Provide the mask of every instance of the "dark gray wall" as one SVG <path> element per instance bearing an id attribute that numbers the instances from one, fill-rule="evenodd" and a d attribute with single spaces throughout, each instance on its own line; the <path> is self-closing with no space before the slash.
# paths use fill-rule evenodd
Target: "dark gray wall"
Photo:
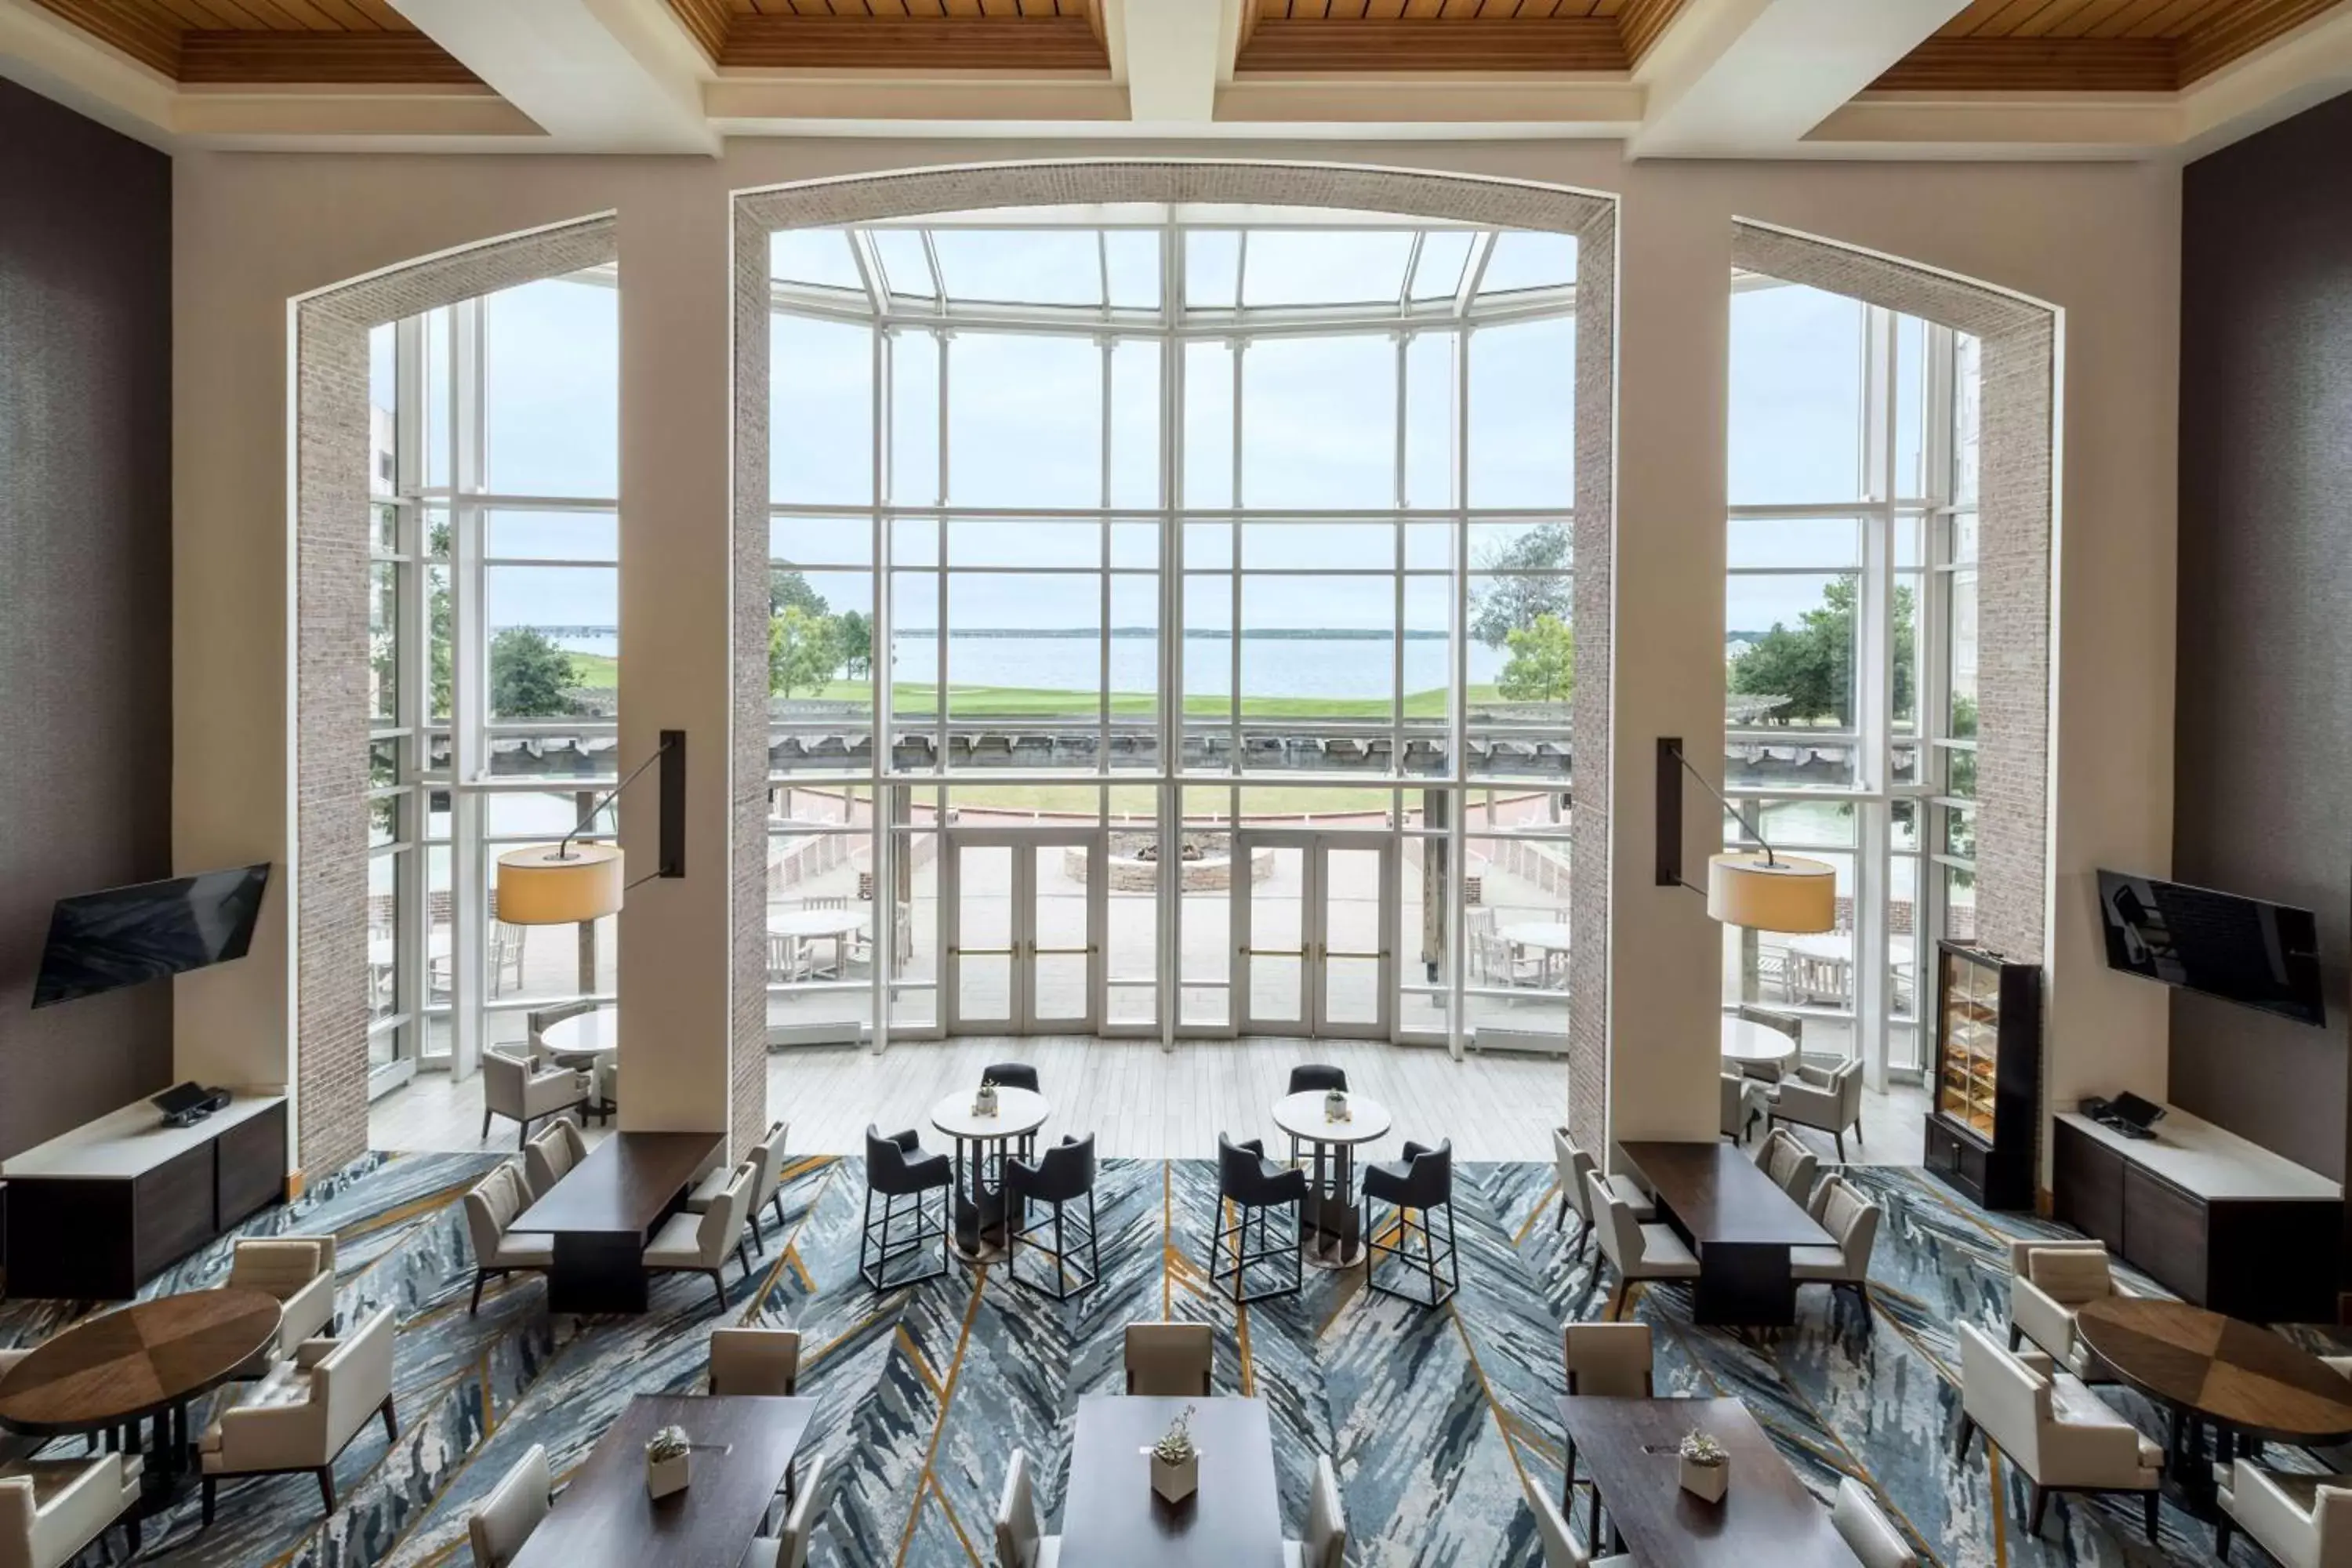
<path id="1" fill-rule="evenodd" d="M 2328 1027 L 2304 1026 L 2179 993 L 2170 1011 L 2172 1100 L 2339 1180 L 2347 1166 L 2347 949 L 2352 949 L 2352 96 L 2343 96 L 2189 166 L 2184 174 L 2175 878 L 2315 910 L 2331 1010 Z"/>
<path id="2" fill-rule="evenodd" d="M 27 1005 L 52 903 L 62 895 L 171 874 L 171 184 L 169 158 L 0 79 L 0 1159 L 168 1083 L 172 1062 L 171 986 L 163 983 L 33 1012 Z"/>

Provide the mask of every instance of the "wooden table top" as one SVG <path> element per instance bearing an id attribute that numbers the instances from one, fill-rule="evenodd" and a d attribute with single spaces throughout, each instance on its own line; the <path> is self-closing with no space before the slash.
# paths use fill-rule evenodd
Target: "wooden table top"
<path id="1" fill-rule="evenodd" d="M 269 1343 L 280 1325 L 280 1305 L 266 1292 L 243 1288 L 198 1290 L 137 1303 L 78 1322 L 42 1345 L 0 1378 L 0 1425 L 36 1435 L 89 1431 L 153 1415 L 220 1384 Z"/>
<path id="2" fill-rule="evenodd" d="M 1598 1484 L 1605 1511 L 1622 1535 L 1633 1560 L 1648 1568 L 1857 1568 L 1858 1560 L 1832 1527 L 1828 1512 L 1810 1493 L 1741 1402 L 1729 1399 L 1644 1399 L 1570 1395 L 1558 1400 L 1562 1421 L 1585 1472 Z M 1707 1503 L 1680 1489 L 1676 1447 L 1693 1428 L 1709 1433 L 1730 1453 L 1727 1496 L 1718 1503 Z"/>
<path id="3" fill-rule="evenodd" d="M 544 1195 L 517 1216 L 509 1228 L 523 1233 L 646 1233 L 720 1147 L 719 1133 L 621 1131 L 604 1141 Z"/>
<path id="4" fill-rule="evenodd" d="M 2192 1410 L 2238 1431 L 2299 1446 L 2352 1437 L 2352 1383 L 2277 1332 L 2179 1301 L 2116 1297 L 2087 1304 L 2077 1311 L 2076 1330 L 2091 1351 L 2123 1381 L 2160 1402 Z"/>
<path id="5" fill-rule="evenodd" d="M 1283 1532 L 1268 1415 L 1263 1400 L 1230 1396 L 1192 1399 L 1104 1395 L 1084 1398 L 1078 1411 L 1064 1504 L 1061 1568 L 1283 1568 Z M 1193 1411 L 1191 1427 L 1200 1457 L 1199 1488 L 1193 1496 L 1171 1509 L 1151 1490 L 1149 1449 L 1189 1405 Z"/>
<path id="6" fill-rule="evenodd" d="M 1750 1246 L 1832 1246 L 1835 1240 L 1741 1151 L 1717 1139 L 1706 1142 L 1640 1141 L 1621 1143 L 1620 1150 L 1700 1247 L 1709 1243 Z"/>
<path id="7" fill-rule="evenodd" d="M 803 1398 L 638 1394 L 607 1430 L 549 1515 L 535 1529 L 509 1568 L 739 1568 L 814 1413 L 814 1401 Z M 656 1502 L 646 1495 L 644 1445 L 654 1431 L 669 1425 L 682 1426 L 694 1445 L 688 1487 Z"/>

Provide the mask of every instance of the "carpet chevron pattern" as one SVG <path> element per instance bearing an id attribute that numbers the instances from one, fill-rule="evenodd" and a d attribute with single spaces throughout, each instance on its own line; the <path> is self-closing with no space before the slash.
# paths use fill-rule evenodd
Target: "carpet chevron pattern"
<path id="1" fill-rule="evenodd" d="M 1268 1401 L 1286 1514 L 1299 1519 L 1316 1454 L 1333 1455 L 1345 1494 L 1352 1563 L 1369 1568 L 1514 1568 L 1539 1562 L 1521 1487 L 1559 1488 L 1559 1323 L 1595 1308 L 1590 1271 L 1555 1225 L 1557 1194 L 1547 1164 L 1466 1164 L 1456 1173 L 1462 1289 L 1454 1307 L 1432 1312 L 1365 1291 L 1361 1273 L 1308 1273 L 1300 1295 L 1238 1309 L 1209 1289 L 1204 1259 L 1215 1179 L 1213 1162 L 1106 1161 L 1098 1191 L 1103 1280 L 1066 1305 L 1011 1286 L 999 1266 L 877 1296 L 855 1277 L 863 1175 L 856 1159 L 802 1159 L 788 1167 L 782 1227 L 770 1215 L 748 1279 L 730 1275 L 727 1319 L 691 1276 L 656 1282 L 654 1311 L 641 1319 L 550 1317 L 535 1279 L 491 1288 L 478 1317 L 467 1313 L 472 1264 L 457 1199 L 496 1155 L 369 1156 L 247 1230 L 337 1234 L 345 1318 L 390 1303 L 400 1315 L 397 1444 L 371 1426 L 338 1465 L 340 1507 L 324 1520 L 306 1478 L 254 1480 L 223 1491 L 218 1522 L 201 1529 L 192 1500 L 151 1526 L 139 1563 L 203 1568 L 464 1563 L 467 1512 L 530 1445 L 545 1443 L 559 1478 L 575 1468 L 632 1393 L 698 1386 L 709 1328 L 721 1320 L 793 1325 L 804 1336 L 803 1390 L 821 1406 L 807 1444 L 828 1454 L 826 1512 L 811 1559 L 830 1568 L 949 1568 L 992 1562 L 992 1505 L 1011 1448 L 1030 1451 L 1048 1525 L 1059 1517 L 1071 1420 L 1080 1398 L 1121 1385 L 1121 1326 L 1134 1319 L 1202 1320 L 1218 1326 L 1216 1386 Z M 1660 1389 L 1746 1399 L 1811 1489 L 1826 1498 L 1842 1473 L 1864 1476 L 1931 1561 L 1942 1564 L 2197 1564 L 2212 1561 L 2210 1530 L 2167 1507 L 2160 1548 L 2145 1545 L 2134 1509 L 2061 1496 L 2039 1541 L 2022 1531 L 2021 1480 L 1980 1446 L 1965 1467 L 1949 1457 L 1957 1395 L 1954 1321 L 2005 1320 L 2007 1239 L 2056 1229 L 2029 1217 L 1985 1215 L 1912 1170 L 1859 1167 L 1851 1172 L 1887 1209 L 1873 1271 L 1874 1325 L 1851 1302 L 1808 1291 L 1794 1331 L 1748 1339 L 1693 1327 L 1678 1289 L 1639 1291 L 1635 1310 L 1658 1328 Z M 35 1343 L 77 1315 L 69 1303 L 0 1302 L 0 1343 Z M 226 1269 L 226 1245 L 195 1257 L 152 1287 L 156 1294 L 214 1284 Z M 2154 1413 L 2118 1394 L 2117 1400 L 2153 1434 Z"/>

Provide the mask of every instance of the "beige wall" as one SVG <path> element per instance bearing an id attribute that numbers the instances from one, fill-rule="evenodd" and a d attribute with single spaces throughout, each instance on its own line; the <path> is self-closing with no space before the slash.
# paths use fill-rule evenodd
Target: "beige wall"
<path id="1" fill-rule="evenodd" d="M 2050 1090 L 2062 1103 L 2091 1089 L 2164 1090 L 2163 994 L 2104 973 L 2094 939 L 2088 877 L 2101 862 L 2164 870 L 2170 841 L 2178 176 L 2137 165 L 1626 164 L 1604 143 L 1117 146 L 1121 154 L 1342 161 L 1546 181 L 1622 194 L 1617 721 L 1612 1115 L 1620 1134 L 1713 1132 L 1716 935 L 1693 895 L 1653 886 L 1652 742 L 1663 733 L 1703 741 L 1721 726 L 1723 394 L 1730 220 L 1738 216 L 1853 243 L 2037 297 L 2063 312 Z M 784 181 L 972 161 L 1104 154 L 1103 143 L 739 142 L 723 159 L 418 158 L 197 153 L 179 160 L 176 183 L 175 855 L 184 868 L 288 853 L 286 322 L 289 297 L 449 247 L 605 209 L 620 214 L 623 275 L 625 747 L 640 755 L 657 727 L 684 724 L 697 734 L 688 880 L 643 889 L 623 916 L 624 1008 L 653 1024 L 646 1123 L 725 1125 L 723 701 L 726 646 L 724 302 L 729 191 Z M 179 981 L 179 1069 L 190 1077 L 275 1081 L 289 1077 L 285 910 L 274 902 L 250 963 Z M 649 859 L 650 799 L 625 816 L 624 832 Z M 1691 804 L 1692 855 L 1712 833 L 1713 814 Z"/>

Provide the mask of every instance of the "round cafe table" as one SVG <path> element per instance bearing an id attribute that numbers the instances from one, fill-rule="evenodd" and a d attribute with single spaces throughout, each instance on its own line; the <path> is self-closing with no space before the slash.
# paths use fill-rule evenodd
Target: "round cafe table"
<path id="1" fill-rule="evenodd" d="M 192 1463 L 186 1409 L 194 1399 L 228 1380 L 272 1342 L 281 1321 L 279 1303 L 265 1291 L 226 1287 L 159 1298 L 82 1320 L 37 1347 L 0 1378 L 0 1426 L 39 1436 L 100 1432 L 129 1452 L 140 1451 L 140 1423 L 154 1422 L 148 1478 L 165 1496 Z"/>
<path id="2" fill-rule="evenodd" d="M 1780 1065 L 1787 1063 L 1796 1056 L 1797 1041 L 1780 1030 L 1727 1015 L 1722 1018 L 1722 1056 L 1727 1064 Z"/>
<path id="3" fill-rule="evenodd" d="M 550 1025 L 541 1032 L 541 1048 L 568 1066 L 577 1068 L 616 1055 L 620 1047 L 618 1006 L 606 1004 L 586 1013 L 572 1016 Z"/>
<path id="4" fill-rule="evenodd" d="M 2273 1331 L 2179 1301 L 2112 1296 L 2079 1309 L 2075 1331 L 2093 1355 L 2118 1378 L 2169 1411 L 2170 1440 L 2165 1468 L 2166 1489 L 2199 1518 L 2216 1518 L 2215 1469 L 2233 1461 L 2240 1438 L 2270 1439 L 2298 1447 L 2330 1446 L 2352 1439 L 2352 1382 Z M 2207 1428 L 2212 1432 L 2212 1460 L 2205 1459 Z"/>
<path id="5" fill-rule="evenodd" d="M 1566 921 L 1538 921 L 1520 922 L 1501 927 L 1496 934 L 1514 948 L 1535 953 L 1541 963 L 1544 981 L 1549 984 L 1554 966 L 1570 951 L 1570 927 Z"/>
<path id="6" fill-rule="evenodd" d="M 941 1099 L 930 1109 L 931 1126 L 953 1140 L 956 1189 L 955 1219 L 950 1247 L 969 1263 L 1001 1260 L 1008 1247 L 1007 1215 L 1002 1192 L 986 1185 L 985 1172 L 999 1165 L 1006 1144 L 1035 1131 L 1051 1114 L 1050 1103 L 1037 1091 L 1000 1086 L 996 1113 L 983 1117 L 973 1110 L 977 1085 Z"/>
<path id="7" fill-rule="evenodd" d="M 766 920 L 770 934 L 790 938 L 799 942 L 829 939 L 834 948 L 834 973 L 844 973 L 850 938 L 866 927 L 867 916 L 864 909 L 803 909 L 771 910 Z"/>
<path id="8" fill-rule="evenodd" d="M 1347 1094 L 1348 1119 L 1336 1121 L 1328 1118 L 1324 1089 L 1289 1095 L 1275 1102 L 1272 1114 L 1279 1130 L 1313 1147 L 1313 1162 L 1300 1222 L 1305 1262 L 1328 1270 L 1351 1268 L 1364 1259 L 1360 1211 L 1355 1197 L 1355 1148 L 1385 1135 L 1392 1122 L 1387 1108 L 1361 1094 Z"/>

